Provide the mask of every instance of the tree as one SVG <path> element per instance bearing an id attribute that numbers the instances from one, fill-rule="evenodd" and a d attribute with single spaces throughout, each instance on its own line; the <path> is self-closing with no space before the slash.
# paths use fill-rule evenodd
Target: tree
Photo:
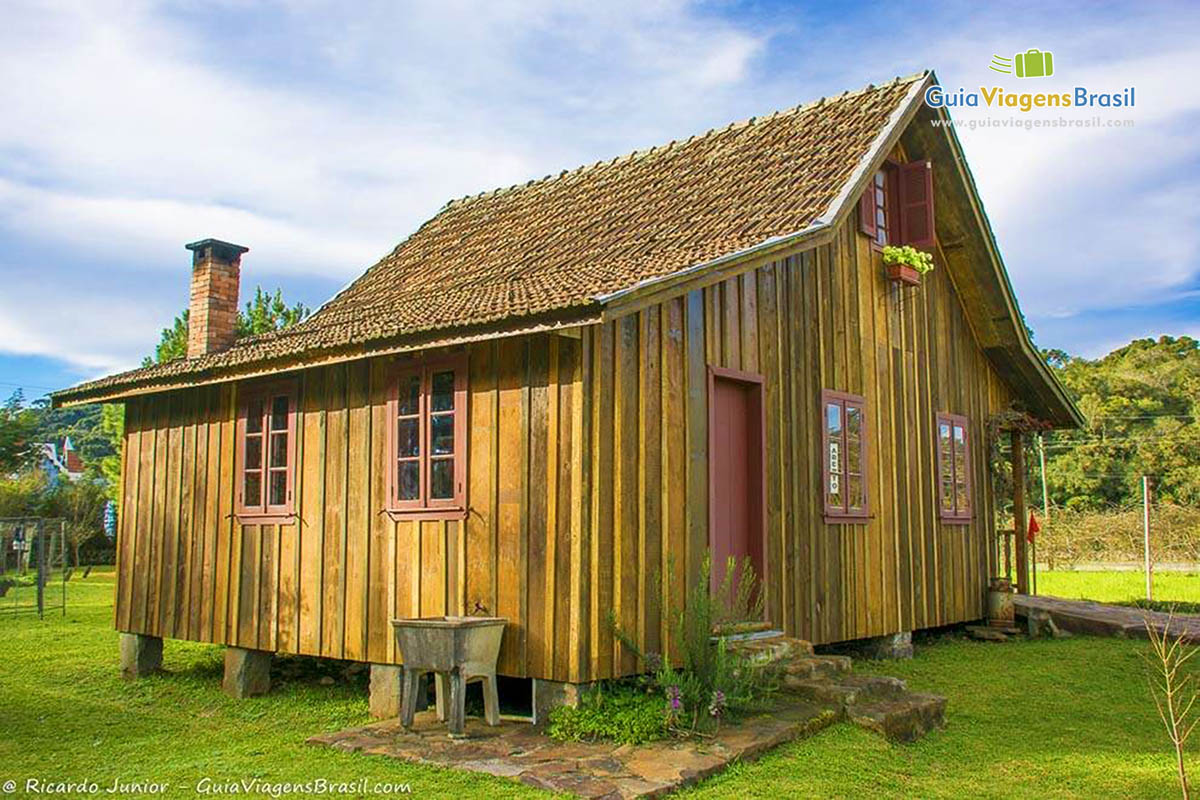
<path id="1" fill-rule="evenodd" d="M 0 409 L 0 474 L 11 474 L 27 464 L 32 454 L 31 446 L 35 440 L 37 424 L 37 414 L 25 404 L 23 392 L 16 390 Z"/>
<path id="2" fill-rule="evenodd" d="M 312 312 L 300 302 L 290 307 L 283 299 L 282 290 L 277 288 L 273 294 L 266 292 L 260 287 L 256 287 L 254 298 L 246 304 L 244 312 L 239 310 L 235 334 L 239 338 L 271 332 L 289 327 L 305 319 Z M 160 341 L 156 347 L 154 355 L 146 357 L 142 363 L 146 366 L 186 357 L 189 312 L 185 309 L 175 318 L 170 326 L 161 331 Z"/>
<path id="3" fill-rule="evenodd" d="M 26 470 L 10 478 L 0 478 L 0 517 L 19 517 L 40 515 L 43 509 L 42 500 L 47 489 L 47 480 L 43 472 L 36 470 Z"/>
<path id="4" fill-rule="evenodd" d="M 260 285 L 255 290 L 254 296 L 238 314 L 235 335 L 240 338 L 267 333 L 290 327 L 305 319 L 311 312 L 303 303 L 289 305 L 285 302 L 281 289 L 277 288 L 274 293 L 265 292 Z M 97 427 L 112 451 L 98 460 L 100 474 L 107 480 L 108 498 L 119 503 L 120 467 L 120 458 L 124 429 L 124 410 L 122 405 L 105 405 L 97 421 Z M 143 367 L 187 357 L 188 312 L 185 308 L 173 321 L 169 327 L 163 329 L 153 355 L 143 359 Z"/>
<path id="5" fill-rule="evenodd" d="M 73 563 L 78 566 L 80 562 L 80 550 L 86 543 L 93 542 L 93 547 L 106 548 L 109 543 L 103 532 L 103 517 L 107 499 L 104 486 L 86 479 L 75 482 L 63 481 L 43 494 L 39 510 L 42 516 L 61 518 L 65 521 L 65 534 L 72 551 Z"/>
<path id="6" fill-rule="evenodd" d="M 290 327 L 304 320 L 311 312 L 304 304 L 298 302 L 293 306 L 288 306 L 283 299 L 281 290 L 277 288 L 273 295 L 263 291 L 261 287 L 256 287 L 254 299 L 247 303 L 245 311 L 239 313 L 237 328 L 238 338 L 272 332 Z"/>
<path id="7" fill-rule="evenodd" d="M 100 468 L 106 487 L 106 493 L 109 499 L 119 504 L 120 500 L 121 455 L 124 436 L 124 406 L 119 404 L 103 404 L 101 408 L 100 430 L 113 447 L 114 452 L 100 461 Z"/>
<path id="8" fill-rule="evenodd" d="M 86 475 L 92 480 L 103 477 L 102 464 L 104 459 L 113 455 L 118 451 L 112 440 L 104 431 L 102 425 L 104 411 L 102 406 L 88 405 L 69 408 L 53 409 L 48 399 L 42 398 L 33 403 L 34 419 L 34 441 L 61 444 L 64 439 L 70 438 L 73 447 L 84 463 Z"/>
<path id="9" fill-rule="evenodd" d="M 1200 352 L 1200 344 L 1193 338 L 1164 336 L 1157 339 L 1138 339 L 1096 361 L 1071 356 L 1061 351 L 1047 351 L 1042 354 L 1087 417 L 1087 426 L 1080 431 L 1058 432 L 1047 440 L 1047 480 L 1052 500 L 1059 505 L 1088 508 L 1134 503 L 1140 496 L 1140 479 L 1143 474 L 1155 475 L 1156 494 L 1160 499 L 1185 504 L 1200 504 Z"/>

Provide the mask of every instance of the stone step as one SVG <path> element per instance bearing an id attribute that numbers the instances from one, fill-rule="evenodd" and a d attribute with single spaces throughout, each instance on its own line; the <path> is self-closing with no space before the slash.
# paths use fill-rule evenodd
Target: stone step
<path id="1" fill-rule="evenodd" d="M 804 680 L 823 678 L 836 678 L 849 672 L 851 668 L 851 660 L 846 656 L 827 655 L 817 656 L 813 655 L 794 658 L 780 665 L 786 675 L 794 676 Z"/>
<path id="2" fill-rule="evenodd" d="M 809 642 L 780 634 L 770 637 L 727 640 L 727 645 L 760 664 L 781 664 L 795 658 L 811 656 L 814 648 Z"/>
<path id="3" fill-rule="evenodd" d="M 862 675 L 850 674 L 840 679 L 838 683 L 857 689 L 858 702 L 863 702 L 869 700 L 883 700 L 896 699 L 909 693 L 904 680 L 888 676 Z"/>
<path id="4" fill-rule="evenodd" d="M 728 622 L 715 625 L 712 630 L 712 634 L 716 636 L 722 636 L 741 635 L 771 631 L 773 627 L 771 623 L 764 621 L 744 621 L 740 622 Z"/>
<path id="5" fill-rule="evenodd" d="M 945 698 L 933 695 L 913 693 L 906 693 L 896 698 L 866 703 L 857 703 L 846 707 L 846 716 L 852 723 L 883 736 L 890 741 L 908 743 L 915 741 L 930 731 L 944 726 Z"/>
<path id="6" fill-rule="evenodd" d="M 1004 642 L 1009 641 L 1021 633 L 1020 629 L 1004 627 L 995 627 L 990 626 L 966 626 L 965 630 L 972 638 L 981 641 Z"/>
<path id="7" fill-rule="evenodd" d="M 855 687 L 845 686 L 826 679 L 806 679 L 793 675 L 784 675 L 781 684 L 783 690 L 802 699 L 816 704 L 833 706 L 841 709 L 856 702 L 858 691 Z"/>
<path id="8" fill-rule="evenodd" d="M 903 680 L 886 676 L 851 674 L 852 660 L 844 655 L 814 655 L 811 643 L 782 635 L 775 636 L 753 636 L 729 641 L 730 645 L 749 655 L 759 667 L 775 670 L 782 690 L 811 704 L 828 708 L 840 719 L 844 719 L 896 742 L 910 742 L 943 725 L 946 700 L 937 696 L 909 692 Z"/>
<path id="9" fill-rule="evenodd" d="M 805 679 L 795 675 L 785 675 L 782 681 L 782 688 L 790 693 L 814 703 L 836 705 L 842 707 L 898 699 L 908 693 L 902 680 L 883 676 L 844 675 L 834 679 L 827 678 Z"/>

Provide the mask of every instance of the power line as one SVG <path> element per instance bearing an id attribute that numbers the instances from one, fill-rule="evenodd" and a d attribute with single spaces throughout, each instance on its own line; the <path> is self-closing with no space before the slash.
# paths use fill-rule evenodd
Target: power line
<path id="1" fill-rule="evenodd" d="M 48 391 L 54 391 L 57 390 L 53 387 L 40 386 L 31 384 L 23 384 L 4 381 L 0 381 L 0 385 L 15 387 L 21 389 L 36 389 Z"/>
<path id="2" fill-rule="evenodd" d="M 1073 443 L 1067 444 L 1046 445 L 1046 448 L 1065 452 L 1075 449 L 1111 447 L 1136 447 L 1142 444 L 1148 444 L 1166 441 L 1180 441 L 1167 438 L 1161 439 L 1130 439 Z"/>
<path id="3" fill-rule="evenodd" d="M 1195 419 L 1197 415 L 1191 414 L 1179 414 L 1163 413 L 1161 414 L 1129 415 L 1096 415 L 1088 418 L 1091 420 L 1114 419 L 1146 419 L 1169 418 L 1178 418 Z"/>

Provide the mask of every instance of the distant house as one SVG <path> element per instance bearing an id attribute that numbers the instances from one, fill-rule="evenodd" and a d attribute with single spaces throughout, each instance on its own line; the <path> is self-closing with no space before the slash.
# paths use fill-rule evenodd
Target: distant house
<path id="1" fill-rule="evenodd" d="M 639 669 L 608 623 L 610 613 L 650 652 L 668 648 L 668 614 L 712 554 L 718 578 L 728 555 L 749 558 L 762 576 L 767 626 L 819 643 L 895 635 L 984 617 L 989 576 L 996 575 L 997 498 L 988 469 L 989 420 L 1019 415 L 1050 427 L 1076 427 L 1081 416 L 1032 346 L 953 126 L 921 100 L 934 76 L 925 72 L 520 185 L 453 201 L 308 319 L 288 330 L 234 341 L 242 247 L 209 238 L 192 244 L 189 357 L 89 382 L 54 395 L 55 405 L 121 401 L 126 417 L 115 624 L 137 653 L 157 650 L 162 637 L 221 643 L 245 651 L 297 653 L 369 662 L 382 673 L 399 662 L 390 619 L 481 613 L 507 617 L 500 674 L 533 679 L 534 697 Z M 879 248 L 901 242 L 933 252 L 937 268 L 914 285 L 888 278 Z M 676 581 L 659 580 L 675 564 Z"/>
<path id="2" fill-rule="evenodd" d="M 61 478 L 74 482 L 83 477 L 84 464 L 69 437 L 65 437 L 60 445 L 54 442 L 37 443 L 33 445 L 36 467 L 46 475 L 51 486 L 56 485 Z"/>

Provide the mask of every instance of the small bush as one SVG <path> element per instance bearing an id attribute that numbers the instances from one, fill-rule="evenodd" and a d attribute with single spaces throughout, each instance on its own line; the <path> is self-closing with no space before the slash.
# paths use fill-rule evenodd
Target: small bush
<path id="1" fill-rule="evenodd" d="M 756 709 L 778 688 L 770 665 L 755 662 L 731 647 L 722 631 L 733 624 L 762 618 L 762 590 L 748 558 L 740 564 L 731 558 L 726 566 L 725 574 L 715 593 L 710 591 L 711 563 L 707 555 L 702 562 L 698 579 L 687 593 L 683 608 L 671 607 L 669 616 L 673 629 L 675 663 L 659 654 L 642 652 L 631 634 L 621 629 L 610 613 L 609 622 L 617 639 L 636 656 L 649 673 L 642 679 L 663 705 L 668 730 L 677 735 L 686 736 L 720 727 L 723 717 Z"/>
<path id="2" fill-rule="evenodd" d="M 557 741 L 582 741 L 609 740 L 627 744 L 639 744 L 664 738 L 668 735 L 664 702 L 660 696 L 648 693 L 645 689 L 631 683 L 613 683 L 606 686 L 602 684 L 584 694 L 578 707 L 558 707 L 551 712 L 548 734 Z"/>

